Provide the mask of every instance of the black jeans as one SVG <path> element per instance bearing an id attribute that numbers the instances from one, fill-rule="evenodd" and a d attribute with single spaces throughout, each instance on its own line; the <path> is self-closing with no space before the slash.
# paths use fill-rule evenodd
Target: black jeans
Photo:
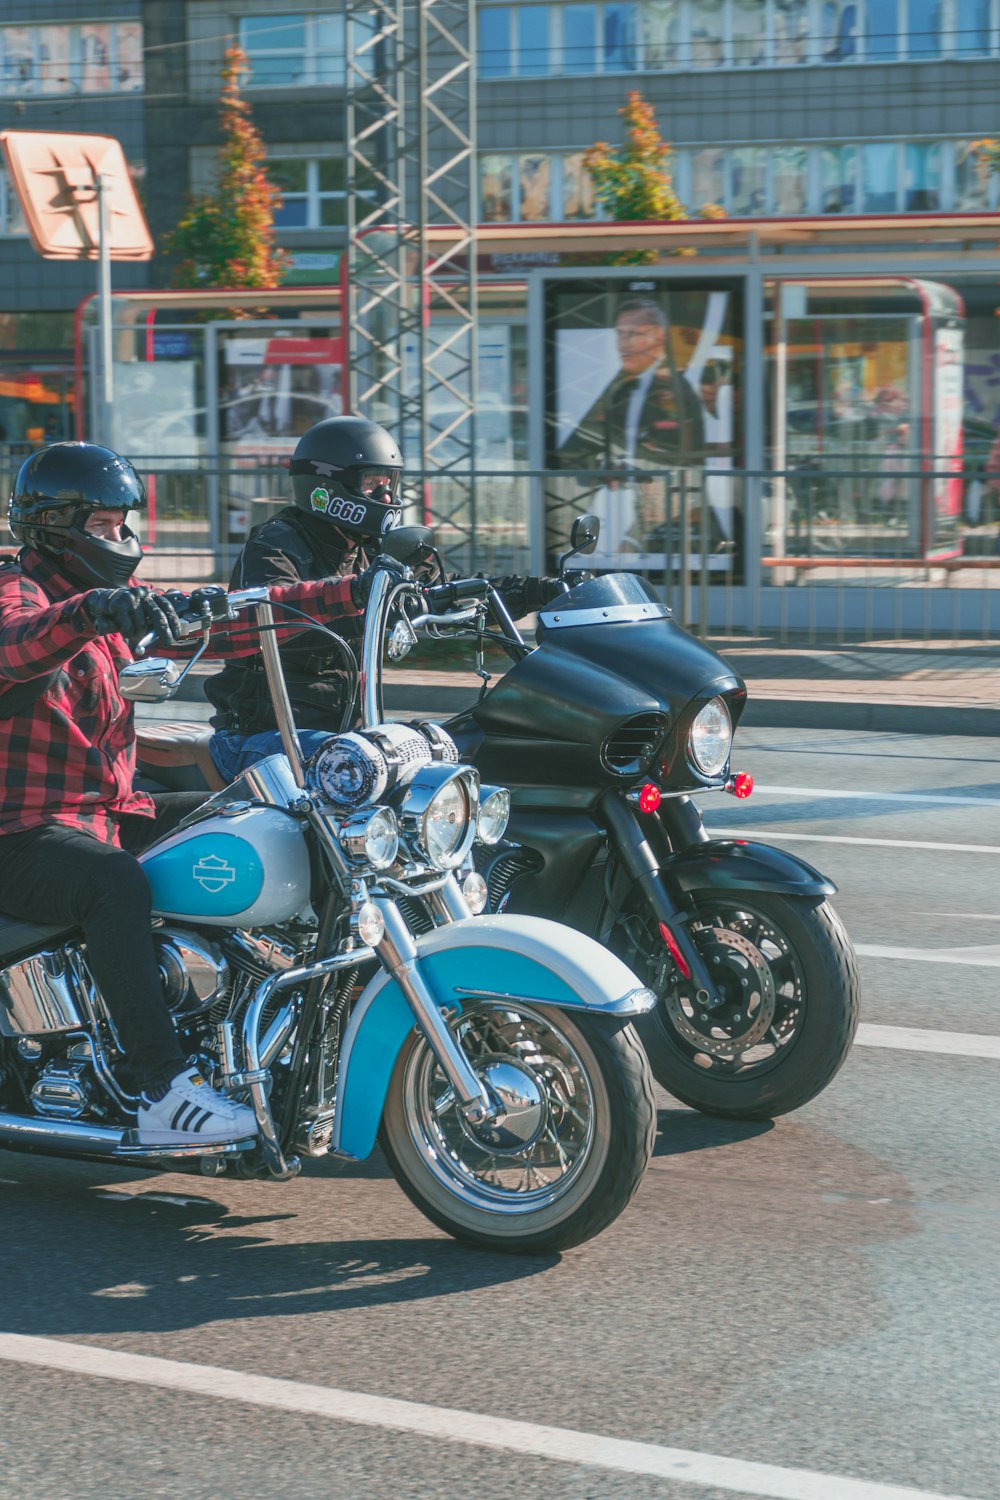
<path id="1" fill-rule="evenodd" d="M 163 996 L 151 932 L 151 897 L 148 881 L 135 856 L 168 832 L 205 799 L 201 793 L 175 792 L 154 795 L 155 818 L 124 814 L 119 820 L 120 848 L 102 843 L 89 833 L 57 823 L 0 836 L 0 911 L 17 919 L 83 928 L 90 968 L 122 1043 L 135 1088 L 150 1087 L 176 1074 L 186 1063 Z"/>

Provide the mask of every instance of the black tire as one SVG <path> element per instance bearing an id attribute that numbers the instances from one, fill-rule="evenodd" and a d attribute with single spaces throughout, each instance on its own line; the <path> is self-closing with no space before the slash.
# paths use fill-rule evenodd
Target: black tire
<path id="1" fill-rule="evenodd" d="M 839 917 L 827 902 L 765 893 L 730 893 L 721 898 L 718 892 L 693 896 L 698 915 L 716 924 L 729 912 L 749 914 L 785 937 L 791 952 L 770 966 L 777 976 L 794 974 L 795 1009 L 786 1011 L 791 1020 L 786 1038 L 774 1044 L 773 1055 L 749 1062 L 711 1058 L 677 1030 L 668 1002 L 681 992 L 679 975 L 657 984 L 662 999 L 654 1011 L 640 1019 L 638 1026 L 656 1081 L 682 1102 L 702 1112 L 728 1119 L 765 1120 L 800 1108 L 829 1084 L 847 1058 L 859 1018 L 860 984 L 856 955 Z M 743 925 L 746 932 L 754 931 L 752 919 Z"/>
<path id="2" fill-rule="evenodd" d="M 541 1005 L 506 1001 L 503 1010 L 494 1002 L 478 1001 L 473 1016 L 488 1012 L 533 1018 L 566 1041 L 585 1072 L 593 1111 L 593 1136 L 581 1151 L 577 1173 L 551 1202 L 519 1211 L 508 1193 L 502 1205 L 497 1199 L 500 1185 L 462 1183 L 457 1154 L 448 1162 L 447 1156 L 462 1149 L 464 1136 L 453 1121 L 448 1151 L 429 1152 L 420 1107 L 412 1104 L 423 1078 L 443 1082 L 421 1033 L 411 1034 L 398 1057 L 389 1086 L 380 1131 L 380 1145 L 399 1185 L 418 1209 L 440 1228 L 467 1244 L 507 1253 L 535 1254 L 563 1250 L 595 1237 L 620 1215 L 634 1195 L 653 1151 L 656 1118 L 651 1073 L 639 1039 L 632 1025 Z M 502 1158 L 523 1175 L 528 1153 Z M 474 1161 L 480 1148 L 469 1142 L 468 1158 Z M 474 1062 L 475 1052 L 463 1041 Z"/>

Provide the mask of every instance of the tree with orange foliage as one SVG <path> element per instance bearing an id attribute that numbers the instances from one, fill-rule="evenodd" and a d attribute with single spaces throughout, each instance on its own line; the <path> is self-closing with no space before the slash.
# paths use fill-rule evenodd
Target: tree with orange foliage
<path id="1" fill-rule="evenodd" d="M 279 285 L 288 264 L 288 255 L 277 246 L 274 216 L 282 201 L 278 188 L 267 179 L 264 144 L 252 120 L 251 107 L 241 95 L 241 81 L 249 67 L 247 56 L 235 45 L 226 51 L 221 76 L 223 83 L 219 119 L 223 139 L 219 151 L 219 168 L 216 192 L 191 199 L 176 229 L 165 238 L 164 249 L 179 259 L 172 278 L 175 287 L 266 288 Z"/>
<path id="2" fill-rule="evenodd" d="M 626 104 L 619 110 L 627 125 L 625 143 L 617 149 L 605 142 L 598 142 L 584 153 L 583 162 L 594 184 L 597 199 L 616 221 L 646 221 L 669 222 L 686 221 L 689 216 L 675 192 L 670 171 L 671 146 L 662 139 L 655 118 L 654 108 L 637 90 L 628 92 Z M 651 249 L 619 252 L 608 258 L 611 264 L 654 264 L 659 258 L 658 250 Z M 698 216 L 704 218 L 724 218 L 726 212 L 717 205 L 706 205 Z"/>

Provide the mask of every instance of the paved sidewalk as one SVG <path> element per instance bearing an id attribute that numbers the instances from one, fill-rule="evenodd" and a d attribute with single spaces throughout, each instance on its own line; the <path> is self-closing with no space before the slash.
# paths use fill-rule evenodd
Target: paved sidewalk
<path id="1" fill-rule="evenodd" d="M 835 728 L 965 735 L 1000 735 L 1000 646 L 910 641 L 835 647 L 740 637 L 711 643 L 748 682 L 749 700 L 743 723 L 750 727 Z M 445 716 L 475 702 L 481 684 L 472 671 L 399 667 L 385 670 L 386 710 Z M 155 717 L 208 717 L 203 691 L 204 677 L 215 667 L 194 668 L 181 700 L 160 708 Z"/>

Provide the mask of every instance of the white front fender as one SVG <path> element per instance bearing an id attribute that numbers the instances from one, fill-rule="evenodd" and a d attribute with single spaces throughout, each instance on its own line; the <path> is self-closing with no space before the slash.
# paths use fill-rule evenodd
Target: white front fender
<path id="1" fill-rule="evenodd" d="M 476 917 L 444 925 L 415 939 L 421 975 L 439 1005 L 461 1009 L 477 998 L 532 1002 L 627 1019 L 653 1009 L 657 998 L 622 961 L 588 936 L 548 919 L 514 914 Z M 354 1158 L 365 1158 L 373 1148 L 392 1071 L 402 1044 L 415 1024 L 415 1017 L 393 977 L 381 969 L 369 983 L 353 1010 L 343 1040 L 338 1071 L 337 1108 L 331 1148 Z"/>

